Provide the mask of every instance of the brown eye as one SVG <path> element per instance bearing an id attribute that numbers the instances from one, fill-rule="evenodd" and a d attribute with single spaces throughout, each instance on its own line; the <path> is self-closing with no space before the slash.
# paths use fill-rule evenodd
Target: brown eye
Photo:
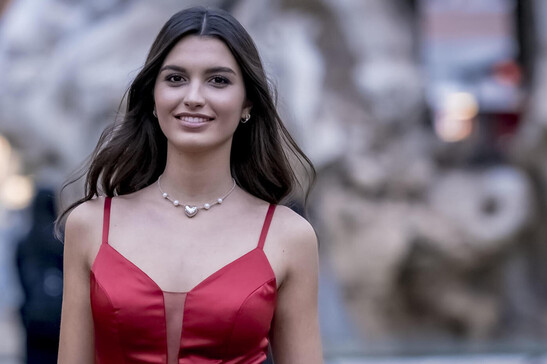
<path id="1" fill-rule="evenodd" d="M 166 80 L 170 82 L 177 83 L 182 82 L 184 80 L 182 76 L 178 75 L 170 75 L 166 77 Z"/>
<path id="2" fill-rule="evenodd" d="M 221 76 L 215 76 L 211 78 L 211 82 L 216 85 L 222 86 L 227 85 L 231 83 L 229 79 L 225 77 Z"/>

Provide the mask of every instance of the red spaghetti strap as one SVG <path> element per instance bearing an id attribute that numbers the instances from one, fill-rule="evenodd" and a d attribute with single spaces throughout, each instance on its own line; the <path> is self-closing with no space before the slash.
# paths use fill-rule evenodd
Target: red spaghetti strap
<path id="1" fill-rule="evenodd" d="M 103 238 L 102 240 L 103 244 L 108 244 L 109 226 L 110 219 L 111 201 L 111 197 L 106 197 L 105 200 L 104 204 L 103 225 Z"/>
<path id="2" fill-rule="evenodd" d="M 261 249 L 263 249 L 263 248 L 265 241 L 269 228 L 276 206 L 275 204 L 270 204 L 267 212 L 263 226 L 259 240 L 258 246 L 257 247 Z"/>

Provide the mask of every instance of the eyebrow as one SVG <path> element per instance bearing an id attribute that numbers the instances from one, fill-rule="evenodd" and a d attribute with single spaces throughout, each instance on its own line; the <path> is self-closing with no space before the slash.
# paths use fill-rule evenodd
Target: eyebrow
<path id="1" fill-rule="evenodd" d="M 216 73 L 230 73 L 235 75 L 236 73 L 234 70 L 228 67 L 219 66 L 217 67 L 212 67 L 205 70 L 206 75 L 207 74 Z M 160 69 L 160 73 L 166 70 L 172 70 L 183 73 L 186 73 L 186 69 L 182 67 L 174 65 L 166 65 Z"/>

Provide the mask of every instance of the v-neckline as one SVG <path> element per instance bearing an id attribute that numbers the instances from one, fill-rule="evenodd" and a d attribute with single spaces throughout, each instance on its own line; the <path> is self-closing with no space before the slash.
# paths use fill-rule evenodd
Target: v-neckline
<path id="1" fill-rule="evenodd" d="M 91 270 L 93 273 L 96 260 L 104 246 L 106 246 L 124 261 L 135 269 L 135 270 L 148 279 L 157 290 L 163 293 L 190 294 L 202 286 L 207 284 L 207 282 L 224 272 L 228 268 L 250 255 L 257 250 L 263 254 L 267 264 L 274 278 L 274 282 L 277 290 L 277 282 L 275 274 L 268 259 L 262 249 L 256 247 L 246 253 L 224 265 L 210 274 L 199 282 L 191 289 L 188 291 L 168 291 L 164 290 L 143 270 L 137 265 L 127 258 L 120 252 L 108 243 L 102 243 L 92 266 Z"/>

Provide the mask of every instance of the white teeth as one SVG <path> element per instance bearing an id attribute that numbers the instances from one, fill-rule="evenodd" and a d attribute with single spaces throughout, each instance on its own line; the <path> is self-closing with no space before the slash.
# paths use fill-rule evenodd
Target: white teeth
<path id="1" fill-rule="evenodd" d="M 180 120 L 185 121 L 191 123 L 198 123 L 207 122 L 209 119 L 198 117 L 184 116 L 179 117 Z"/>

